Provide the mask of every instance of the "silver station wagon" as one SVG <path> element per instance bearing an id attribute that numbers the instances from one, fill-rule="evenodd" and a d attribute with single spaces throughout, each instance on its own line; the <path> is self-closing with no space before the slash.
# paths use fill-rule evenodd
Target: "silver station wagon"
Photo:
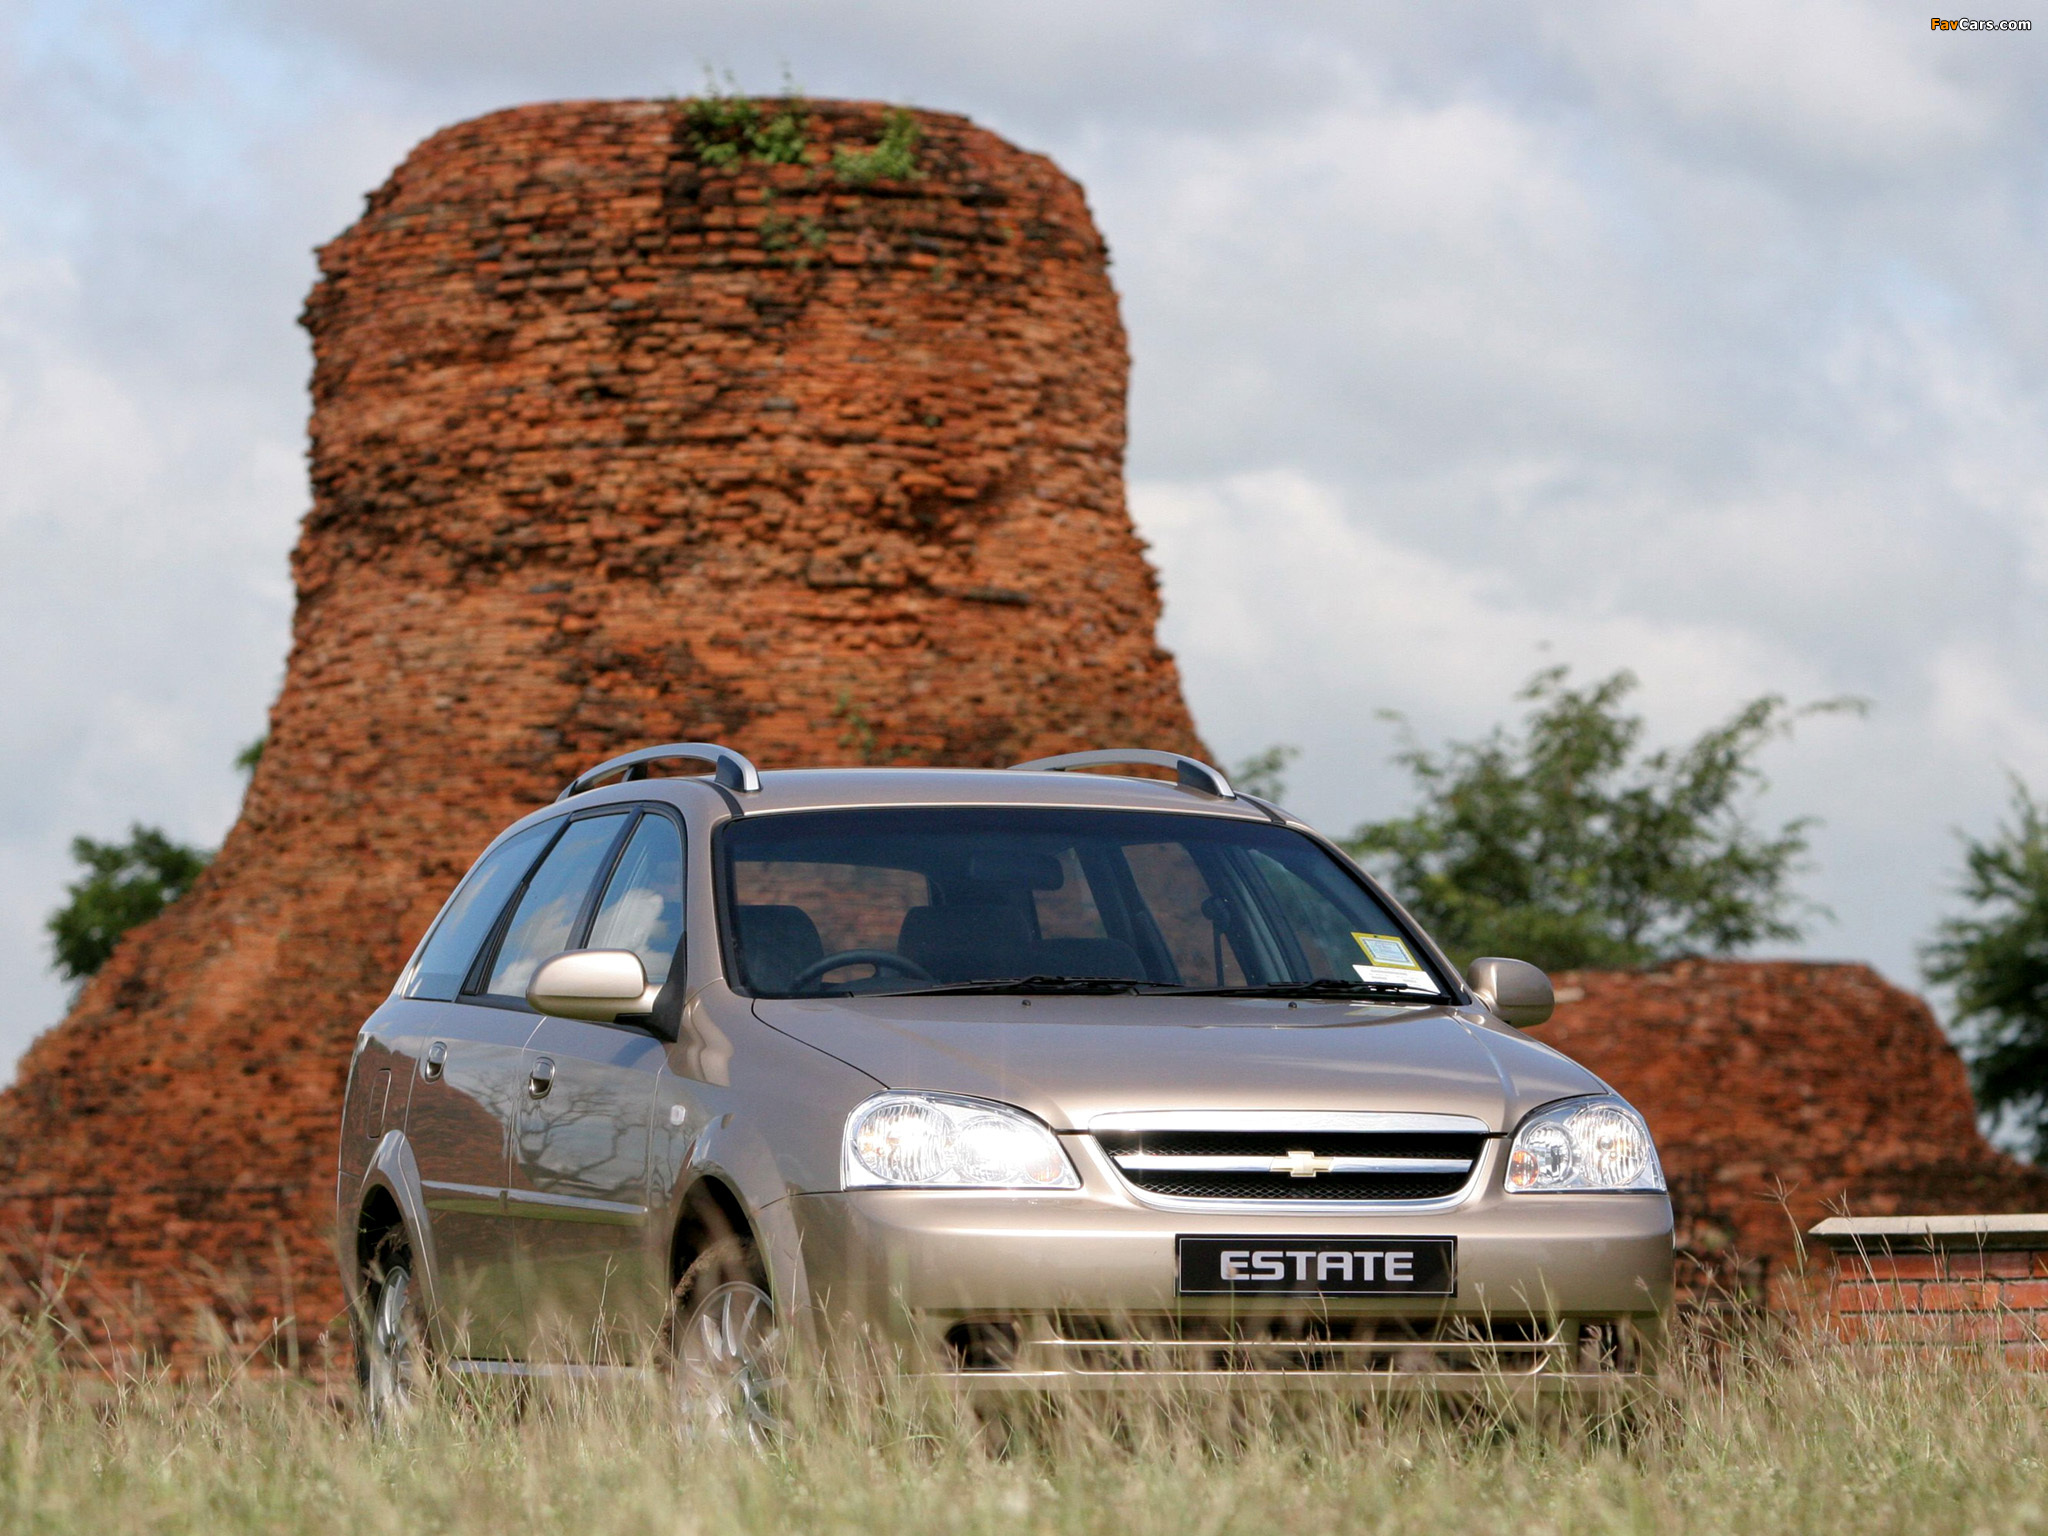
<path id="1" fill-rule="evenodd" d="M 1445 1388 L 1506 1380 L 1568 1394 L 1625 1384 L 1659 1336 L 1672 1288 L 1672 1218 L 1657 1154 L 1642 1118 L 1590 1072 L 1523 1033 L 1550 1016 L 1549 980 L 1521 961 L 1481 958 L 1461 978 L 1411 918 L 1328 840 L 1197 760 L 1141 750 L 1079 753 L 1002 770 L 842 769 L 762 772 L 728 748 L 690 742 L 637 751 L 593 768 L 486 848 L 357 1040 L 340 1133 L 337 1236 L 372 1414 L 403 1408 L 426 1367 L 495 1374 L 659 1367 L 674 1371 L 684 1407 L 739 1425 L 771 1420 L 776 1374 L 836 1337 L 976 1391 L 1225 1379 Z"/>

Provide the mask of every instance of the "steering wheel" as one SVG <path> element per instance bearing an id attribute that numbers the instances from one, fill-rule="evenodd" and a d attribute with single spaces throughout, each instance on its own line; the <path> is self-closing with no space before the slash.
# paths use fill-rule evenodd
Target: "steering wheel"
<path id="1" fill-rule="evenodd" d="M 790 992 L 801 991 L 816 983 L 832 971 L 847 965 L 870 964 L 879 970 L 888 969 L 894 970 L 913 980 L 931 982 L 936 979 L 924 967 L 893 951 L 874 949 L 851 949 L 826 955 L 805 968 L 788 982 Z"/>

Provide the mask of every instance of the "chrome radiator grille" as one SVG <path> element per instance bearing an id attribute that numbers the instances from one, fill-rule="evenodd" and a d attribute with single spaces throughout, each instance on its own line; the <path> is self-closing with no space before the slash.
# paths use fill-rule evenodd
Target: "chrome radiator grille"
<path id="1" fill-rule="evenodd" d="M 1473 1132 L 1290 1130 L 1176 1130 L 1096 1130 L 1096 1137 L 1124 1179 L 1139 1190 L 1158 1195 L 1189 1199 L 1277 1201 L 1416 1201 L 1445 1198 L 1465 1187 L 1486 1138 Z"/>

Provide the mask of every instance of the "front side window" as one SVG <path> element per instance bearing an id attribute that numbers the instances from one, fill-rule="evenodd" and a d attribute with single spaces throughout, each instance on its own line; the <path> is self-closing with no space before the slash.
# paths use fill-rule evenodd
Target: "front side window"
<path id="1" fill-rule="evenodd" d="M 1086 809 L 937 807 L 806 812 L 749 817 L 720 831 L 724 934 L 738 982 L 757 996 L 800 996 L 1017 989 L 1344 994 L 1439 1000 L 1452 995 L 1414 939 L 1351 870 L 1311 839 L 1288 828 L 1227 817 Z"/>
<path id="2" fill-rule="evenodd" d="M 512 915 L 483 991 L 493 996 L 523 997 L 527 984 L 542 962 L 571 947 L 573 936 L 591 890 L 630 812 L 623 811 L 572 821 L 532 876 Z"/>
<path id="3" fill-rule="evenodd" d="M 560 824 L 546 821 L 511 837 L 478 863 L 446 908 L 423 951 L 405 994 L 410 998 L 454 1000 L 503 906 Z"/>
<path id="4" fill-rule="evenodd" d="M 624 850 L 600 900 L 586 948 L 632 950 L 642 959 L 650 985 L 665 984 L 683 932 L 682 838 L 676 824 L 661 814 L 643 814 Z"/>

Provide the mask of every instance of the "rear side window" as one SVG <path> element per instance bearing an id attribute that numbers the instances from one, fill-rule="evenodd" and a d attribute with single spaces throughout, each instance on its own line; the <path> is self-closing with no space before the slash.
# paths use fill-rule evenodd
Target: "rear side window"
<path id="1" fill-rule="evenodd" d="M 665 816 L 651 812 L 642 817 L 626 847 L 601 899 L 587 947 L 597 949 L 627 949 L 639 954 L 651 985 L 665 984 L 683 931 L 682 840 L 677 826 Z"/>
<path id="2" fill-rule="evenodd" d="M 573 821 L 532 876 L 514 911 L 484 990 L 494 996 L 523 997 L 527 984 L 542 962 L 571 947 L 579 919 L 584 915 L 587 898 L 629 814 L 625 811 Z"/>
<path id="3" fill-rule="evenodd" d="M 556 821 L 539 824 L 508 840 L 478 862 L 446 908 L 422 953 L 406 995 L 414 999 L 454 1000 L 479 951 L 508 900 L 560 824 Z"/>

